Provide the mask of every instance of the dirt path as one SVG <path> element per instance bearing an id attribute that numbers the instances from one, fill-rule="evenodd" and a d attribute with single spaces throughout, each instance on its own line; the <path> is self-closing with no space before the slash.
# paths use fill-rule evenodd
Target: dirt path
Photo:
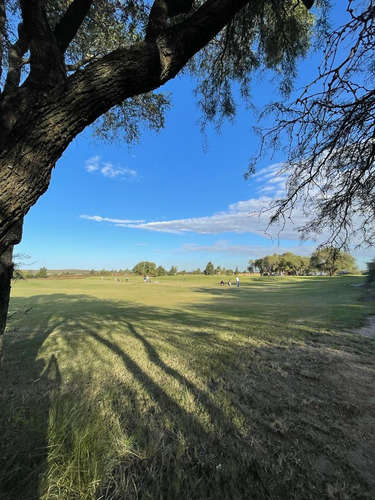
<path id="1" fill-rule="evenodd" d="M 353 333 L 365 336 L 371 338 L 375 338 L 375 316 L 372 316 L 368 318 L 367 323 L 366 325 L 358 329 L 353 330 Z"/>

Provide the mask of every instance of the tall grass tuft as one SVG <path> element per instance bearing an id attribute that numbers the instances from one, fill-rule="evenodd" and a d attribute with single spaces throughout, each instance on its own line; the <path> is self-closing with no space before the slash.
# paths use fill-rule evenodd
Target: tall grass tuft
<path id="1" fill-rule="evenodd" d="M 116 414 L 112 412 L 110 403 L 97 395 L 88 405 L 86 397 L 77 400 L 77 395 L 60 393 L 52 403 L 50 411 L 47 443 L 48 449 L 48 458 L 47 469 L 41 482 L 40 500 L 82 499 L 95 498 L 99 485 L 107 474 L 116 466 L 123 457 L 131 453 L 132 440 L 126 436 L 121 428 L 120 422 Z"/>

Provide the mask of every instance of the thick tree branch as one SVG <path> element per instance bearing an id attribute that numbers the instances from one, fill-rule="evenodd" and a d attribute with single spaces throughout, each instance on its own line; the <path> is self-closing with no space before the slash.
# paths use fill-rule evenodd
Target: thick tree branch
<path id="1" fill-rule="evenodd" d="M 5 47 L 5 33 L 6 19 L 5 0 L 0 0 L 0 80 L 1 82 L 3 64 L 3 60 Z"/>
<path id="2" fill-rule="evenodd" d="M 20 82 L 22 66 L 24 65 L 23 56 L 26 52 L 28 48 L 29 43 L 27 34 L 22 23 L 18 27 L 18 40 L 10 47 L 9 52 L 8 61 L 9 59 L 9 66 L 8 70 L 7 77 L 4 89 L 4 96 L 8 95 L 12 93 L 17 90 Z"/>
<path id="3" fill-rule="evenodd" d="M 78 70 L 79 69 L 80 69 L 86 65 L 94 59 L 95 57 L 96 56 L 92 55 L 82 59 L 74 64 L 68 64 L 67 63 L 66 68 L 68 72 L 73 72 Z"/>
<path id="4" fill-rule="evenodd" d="M 74 0 L 69 6 L 65 14 L 57 24 L 54 31 L 54 35 L 62 53 L 64 54 L 69 44 L 73 39 L 87 14 L 94 0 Z"/>
<path id="5" fill-rule="evenodd" d="M 146 39 L 151 40 L 156 38 L 163 33 L 167 26 L 167 19 L 174 16 L 191 12 L 195 0 L 155 0 L 151 9 L 146 32 Z"/>
<path id="6" fill-rule="evenodd" d="M 27 212 L 48 187 L 52 170 L 57 160 L 75 136 L 109 109 L 130 97 L 154 90 L 176 75 L 191 57 L 211 40 L 250 0 L 210 0 L 193 14 L 179 24 L 169 27 L 161 40 L 150 42 L 142 42 L 125 49 L 119 49 L 88 65 L 83 70 L 76 73 L 44 95 L 43 103 L 33 109 L 33 102 L 29 102 L 32 110 L 28 115 L 28 122 L 16 123 L 7 139 L 7 146 L 0 155 L 0 164 L 5 161 L 3 174 L 0 180 L 0 190 L 3 194 L 2 199 L 0 227 L 0 240 L 11 226 Z M 28 88 L 24 86 L 21 90 L 25 92 Z M 38 144 L 37 151 L 34 144 Z"/>
<path id="7" fill-rule="evenodd" d="M 60 49 L 49 25 L 47 16 L 43 0 L 20 0 L 23 21 L 30 44 L 30 74 L 28 80 L 28 84 L 32 86 L 47 87 L 57 84 L 63 80 L 65 76 L 65 72 L 63 54 Z"/>
<path id="8" fill-rule="evenodd" d="M 18 27 L 18 40 L 8 49 L 8 71 L 6 80 L 0 102 L 0 144 L 4 143 L 13 125 L 16 121 L 19 115 L 19 111 L 22 106 L 17 94 L 21 77 L 22 66 L 24 65 L 23 56 L 28 48 L 28 37 L 25 29 L 22 23 Z"/>

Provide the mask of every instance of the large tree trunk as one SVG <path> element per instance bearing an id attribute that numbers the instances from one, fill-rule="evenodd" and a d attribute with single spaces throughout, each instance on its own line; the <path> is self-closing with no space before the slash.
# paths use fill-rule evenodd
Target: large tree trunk
<path id="1" fill-rule="evenodd" d="M 12 256 L 13 254 L 13 246 L 8 246 L 0 255 L 0 363 L 2 362 L 3 356 L 3 341 L 5 328 L 6 326 L 7 314 L 9 303 L 11 285 L 11 281 L 13 270 Z"/>
<path id="2" fill-rule="evenodd" d="M 7 318 L 9 304 L 11 285 L 11 281 L 13 273 L 13 251 L 14 245 L 20 242 L 22 234 L 22 219 L 13 226 L 4 239 L 3 243 L 0 247 L 0 363 L 2 362 L 3 356 L 3 341 Z"/>

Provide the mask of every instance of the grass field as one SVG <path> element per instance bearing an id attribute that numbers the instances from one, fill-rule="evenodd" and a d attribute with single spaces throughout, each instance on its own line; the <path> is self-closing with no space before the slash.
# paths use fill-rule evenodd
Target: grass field
<path id="1" fill-rule="evenodd" d="M 79 279 L 44 279 L 15 282 L 13 286 L 8 330 L 4 342 L 4 359 L 0 369 L 0 498 L 5 500 L 139 499 L 188 500 L 297 499 L 371 500 L 375 499 L 375 339 L 354 333 L 375 310 L 373 297 L 357 286 L 363 277 L 241 277 L 241 287 L 221 287 L 217 276 L 164 277 L 146 285 L 141 278 L 130 278 L 128 283 L 94 277 Z"/>

